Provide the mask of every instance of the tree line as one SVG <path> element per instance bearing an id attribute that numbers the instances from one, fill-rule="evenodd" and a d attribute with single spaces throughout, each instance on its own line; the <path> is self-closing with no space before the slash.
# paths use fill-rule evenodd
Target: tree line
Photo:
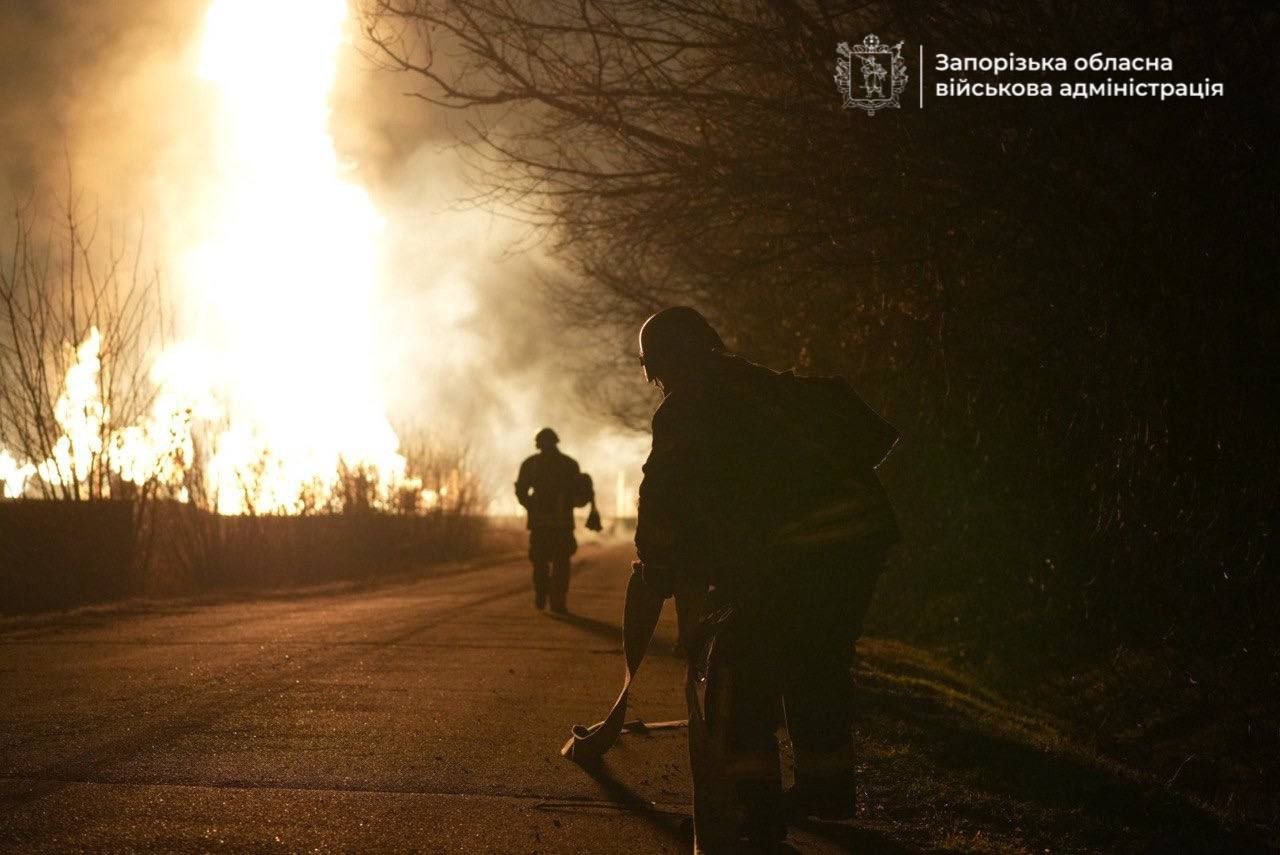
<path id="1" fill-rule="evenodd" d="M 570 266 L 572 275 L 548 284 L 553 303 L 584 342 L 584 394 L 621 421 L 642 428 L 653 402 L 636 383 L 632 340 L 638 321 L 662 305 L 693 303 L 714 319 L 732 346 L 772 366 L 848 375 L 900 427 L 906 441 L 883 473 L 905 523 L 906 540 L 880 602 L 882 618 L 898 632 L 941 639 L 968 638 L 988 653 L 1069 648 L 1099 658 L 1127 645 L 1167 651 L 1179 663 L 1211 661 L 1205 680 L 1232 662 L 1273 683 L 1280 638 L 1267 614 L 1276 592 L 1273 534 L 1280 458 L 1268 413 L 1274 410 L 1276 168 L 1263 153 L 1274 138 L 1275 18 L 1239 1 L 1088 4 L 1065 0 L 951 4 L 833 0 L 366 0 L 364 14 L 372 55 L 413 79 L 424 109 L 464 111 L 461 135 L 480 197 L 528 219 Z M 934 50 L 955 55 L 1168 56 L 1179 77 L 1226 81 L 1226 95 L 1215 100 L 928 99 Z M 926 104 L 870 116 L 843 108 L 833 81 L 838 45 L 869 34 L 926 48 Z"/>

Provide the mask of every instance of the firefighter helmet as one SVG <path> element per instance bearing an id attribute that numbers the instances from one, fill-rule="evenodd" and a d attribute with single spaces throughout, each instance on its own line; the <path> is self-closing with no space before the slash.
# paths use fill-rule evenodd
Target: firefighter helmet
<path id="1" fill-rule="evenodd" d="M 647 378 L 650 382 L 667 377 L 673 368 L 685 365 L 703 355 L 725 347 L 721 338 L 703 315 L 691 307 L 677 306 L 664 309 L 649 317 L 642 326 L 639 336 L 640 357 Z"/>
<path id="2" fill-rule="evenodd" d="M 560 442 L 559 438 L 555 431 L 549 427 L 545 427 L 536 434 L 535 439 L 535 446 L 539 449 L 554 447 Z"/>

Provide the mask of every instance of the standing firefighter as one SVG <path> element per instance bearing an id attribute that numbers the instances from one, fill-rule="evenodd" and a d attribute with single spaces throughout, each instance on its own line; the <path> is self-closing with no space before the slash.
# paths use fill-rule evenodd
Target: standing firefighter
<path id="1" fill-rule="evenodd" d="M 532 563 L 535 607 L 543 610 L 549 598 L 552 612 L 565 613 L 570 571 L 570 559 L 578 547 L 574 536 L 574 507 L 593 506 L 586 526 L 595 530 L 600 528 L 599 518 L 594 506 L 594 493 L 590 476 L 580 472 L 578 462 L 558 450 L 559 436 L 550 428 L 544 428 L 535 436 L 535 446 L 540 450 L 521 464 L 515 486 L 516 498 L 528 513 L 527 526 L 530 532 L 529 556 Z"/>
<path id="2" fill-rule="evenodd" d="M 886 551 L 898 538 L 894 515 L 874 472 L 898 436 L 843 380 L 775 372 L 729 353 L 708 321 L 692 308 L 676 307 L 655 314 L 641 328 L 640 345 L 646 379 L 659 385 L 665 397 L 653 418 L 653 444 L 640 489 L 636 572 L 657 597 L 676 595 L 686 647 L 690 654 L 690 748 L 695 780 L 695 832 L 700 849 L 734 852 L 744 838 L 769 848 L 786 837 L 788 816 L 852 817 L 856 800 L 851 738 L 853 649 Z M 775 733 L 782 712 L 796 753 L 795 788 L 783 794 Z"/>

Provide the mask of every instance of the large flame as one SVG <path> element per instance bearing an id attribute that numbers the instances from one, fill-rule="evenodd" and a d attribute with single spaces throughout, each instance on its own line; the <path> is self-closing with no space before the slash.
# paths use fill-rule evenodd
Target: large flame
<path id="1" fill-rule="evenodd" d="M 329 131 L 331 93 L 349 14 L 347 0 L 216 0 L 209 11 L 200 56 L 200 74 L 217 89 L 221 108 L 218 186 L 212 232 L 186 257 L 181 274 L 198 319 L 191 358 L 209 363 L 197 373 L 218 386 L 198 390 L 201 395 L 221 398 L 231 424 L 217 439 L 208 474 L 221 511 L 301 509 L 304 493 L 322 502 L 332 490 L 341 467 L 368 469 L 384 493 L 405 473 L 376 379 L 373 313 L 381 220 L 366 193 L 346 178 Z"/>
<path id="2" fill-rule="evenodd" d="M 94 461 L 101 452 L 103 427 L 109 416 L 98 390 L 101 335 L 95 326 L 75 351 L 64 380 L 64 387 L 54 406 L 54 416 L 63 433 L 54 443 L 51 456 L 36 468 L 36 474 L 50 482 L 68 481 L 82 483 L 91 477 Z"/>
<path id="3" fill-rule="evenodd" d="M 217 104 L 213 197 L 201 212 L 202 231 L 177 264 L 182 301 L 190 322 L 183 342 L 160 356 L 151 372 L 158 392 L 152 413 L 139 424 L 105 433 L 108 415 L 98 386 L 100 337 L 96 328 L 77 349 L 54 412 L 63 434 L 47 461 L 26 464 L 0 449 L 0 477 L 6 497 L 20 495 L 31 476 L 62 484 L 82 481 L 97 460 L 124 482 L 169 484 L 179 498 L 189 498 L 186 474 L 199 465 L 202 492 L 220 513 L 290 513 L 331 506 L 343 478 L 355 473 L 371 504 L 389 503 L 406 489 L 416 490 L 427 505 L 444 495 L 408 477 L 377 381 L 374 318 L 381 220 L 367 194 L 347 177 L 329 130 L 331 94 L 350 13 L 347 0 L 214 0 L 207 17 L 199 57 L 199 75 L 213 88 Z"/>

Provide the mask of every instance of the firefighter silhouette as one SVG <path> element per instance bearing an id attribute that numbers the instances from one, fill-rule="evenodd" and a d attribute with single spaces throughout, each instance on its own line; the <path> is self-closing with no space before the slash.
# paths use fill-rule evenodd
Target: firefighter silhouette
<path id="1" fill-rule="evenodd" d="M 559 436 L 550 428 L 542 428 L 535 437 L 535 445 L 539 451 L 521 463 L 515 486 L 515 496 L 527 512 L 527 525 L 530 535 L 529 557 L 532 563 L 535 607 L 542 610 L 550 602 L 551 611 L 558 613 L 566 613 L 571 557 L 578 549 L 574 533 L 574 507 L 593 506 L 587 526 L 599 531 L 598 513 L 594 510 L 594 493 L 590 477 L 581 472 L 577 461 L 559 451 Z"/>
<path id="2" fill-rule="evenodd" d="M 690 655 L 690 748 L 694 777 L 694 826 L 699 850 L 736 852 L 744 839 L 769 848 L 786 838 L 788 817 L 850 818 L 855 809 L 851 674 L 853 651 L 886 551 L 899 537 L 894 515 L 873 470 L 896 443 L 897 433 L 839 378 L 803 378 L 770 370 L 728 352 L 716 330 L 694 309 L 679 306 L 652 315 L 640 332 L 641 357 L 646 378 L 661 387 L 664 397 L 653 418 L 652 450 L 645 465 L 638 510 L 635 571 L 659 598 L 675 594 L 684 644 Z M 794 789 L 783 794 L 775 733 L 783 707 L 796 761 Z M 705 700 L 700 699 L 698 676 L 705 674 Z"/>

